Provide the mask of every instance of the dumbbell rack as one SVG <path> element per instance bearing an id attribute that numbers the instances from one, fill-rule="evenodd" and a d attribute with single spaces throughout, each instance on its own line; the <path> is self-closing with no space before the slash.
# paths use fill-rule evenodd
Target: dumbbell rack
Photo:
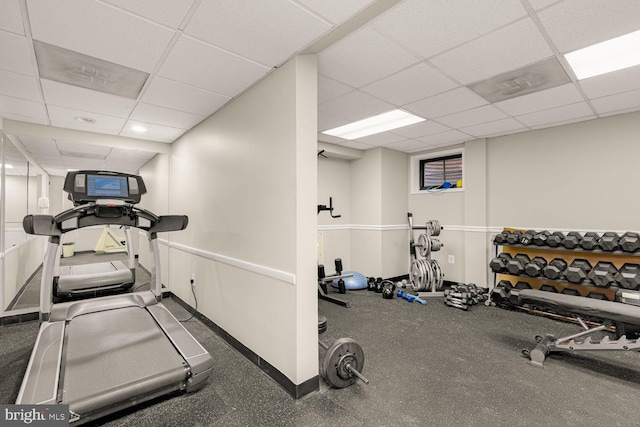
<path id="1" fill-rule="evenodd" d="M 498 256 L 500 247 L 503 253 L 507 253 L 513 256 L 517 254 L 524 254 L 531 258 L 542 257 L 549 263 L 552 259 L 559 258 L 565 261 L 568 266 L 576 259 L 586 259 L 594 268 L 599 261 L 611 262 L 618 270 L 626 263 L 640 263 L 640 253 L 634 253 L 619 251 L 606 251 L 599 249 L 593 249 L 587 250 L 580 247 L 569 249 L 562 247 L 539 246 L 531 244 L 511 243 L 498 243 L 494 242 L 494 258 Z M 572 295 L 616 301 L 616 287 L 599 287 L 588 279 L 581 283 L 573 283 L 563 279 L 552 280 L 546 277 L 532 277 L 525 274 L 519 275 L 513 275 L 509 273 L 493 273 L 494 281 L 494 288 L 501 280 L 507 280 L 516 288 L 523 289 L 548 290 Z M 525 231 L 510 228 L 503 229 L 510 232 Z"/>
<path id="2" fill-rule="evenodd" d="M 442 227 L 438 220 L 428 220 L 424 226 L 414 226 L 412 213 L 408 213 L 410 253 L 409 277 L 413 290 L 417 292 L 419 297 L 444 297 L 444 293 L 442 290 L 444 279 L 444 274 L 440 265 L 437 260 L 431 258 L 432 252 L 439 251 L 443 246 L 439 239 L 433 238 L 440 234 Z M 419 235 L 417 242 L 414 239 L 414 230 L 420 230 L 425 232 Z"/>

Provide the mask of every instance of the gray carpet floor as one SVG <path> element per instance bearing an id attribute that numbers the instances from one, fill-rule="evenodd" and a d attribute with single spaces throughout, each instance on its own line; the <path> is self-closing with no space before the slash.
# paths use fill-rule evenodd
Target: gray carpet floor
<path id="1" fill-rule="evenodd" d="M 445 306 L 441 300 L 430 300 L 426 306 L 397 299 L 385 300 L 378 294 L 364 290 L 347 292 L 352 308 L 345 308 L 319 300 L 319 311 L 328 318 L 328 330 L 319 337 L 326 343 L 344 336 L 356 339 L 365 350 L 366 360 L 364 373 L 372 381 L 368 386 L 359 382 L 346 389 L 331 389 L 323 381 L 319 391 L 299 401 L 294 400 L 270 378 L 195 318 L 184 325 L 214 357 L 215 365 L 207 386 L 194 394 L 177 394 L 155 400 L 97 421 L 94 425 L 115 426 L 499 426 L 611 426 L 635 426 L 639 424 L 636 411 L 640 397 L 640 354 L 628 352 L 595 352 L 549 356 L 543 368 L 532 367 L 520 354 L 521 348 L 532 348 L 535 334 L 553 333 L 559 336 L 577 331 L 578 326 L 528 314 L 493 307 L 477 306 L 469 313 Z M 0 403 L 14 402 L 37 332 L 37 321 L 0 327 Z M 181 320 L 190 314 L 170 299 L 164 299 L 165 304 Z"/>

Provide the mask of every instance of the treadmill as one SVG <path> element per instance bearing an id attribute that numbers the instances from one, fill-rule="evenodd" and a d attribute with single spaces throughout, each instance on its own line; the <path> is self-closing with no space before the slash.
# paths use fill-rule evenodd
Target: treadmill
<path id="1" fill-rule="evenodd" d="M 24 230 L 29 234 L 49 236 L 43 264 L 40 303 L 40 329 L 15 404 L 69 404 L 69 421 L 78 425 L 178 390 L 193 392 L 204 386 L 212 370 L 213 358 L 161 303 L 160 258 L 156 233 L 184 230 L 188 222 L 187 216 L 175 215 L 158 216 L 135 206 L 147 190 L 140 176 L 115 172 L 93 171 L 68 172 L 63 188 L 80 204 L 57 215 L 27 215 L 23 221 Z M 85 227 L 106 224 L 137 228 L 147 232 L 152 263 L 152 290 L 53 304 L 53 273 L 59 246 L 64 233 Z"/>

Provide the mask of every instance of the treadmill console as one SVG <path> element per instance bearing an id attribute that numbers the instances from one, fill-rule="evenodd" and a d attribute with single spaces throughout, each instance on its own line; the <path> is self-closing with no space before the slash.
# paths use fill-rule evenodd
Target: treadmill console
<path id="1" fill-rule="evenodd" d="M 124 203 L 136 204 L 140 202 L 142 194 L 146 194 L 146 188 L 141 176 L 136 175 L 107 171 L 73 171 L 67 174 L 63 190 L 69 194 L 69 198 L 76 206 L 82 204 L 104 200 L 120 201 Z"/>

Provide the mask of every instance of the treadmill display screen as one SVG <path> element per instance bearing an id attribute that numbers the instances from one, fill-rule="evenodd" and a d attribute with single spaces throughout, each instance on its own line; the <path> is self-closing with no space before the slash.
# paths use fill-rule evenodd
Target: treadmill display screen
<path id="1" fill-rule="evenodd" d="M 87 178 L 87 195 L 95 197 L 108 197 L 125 198 L 129 196 L 127 177 L 117 176 L 93 175 L 88 173 Z"/>

